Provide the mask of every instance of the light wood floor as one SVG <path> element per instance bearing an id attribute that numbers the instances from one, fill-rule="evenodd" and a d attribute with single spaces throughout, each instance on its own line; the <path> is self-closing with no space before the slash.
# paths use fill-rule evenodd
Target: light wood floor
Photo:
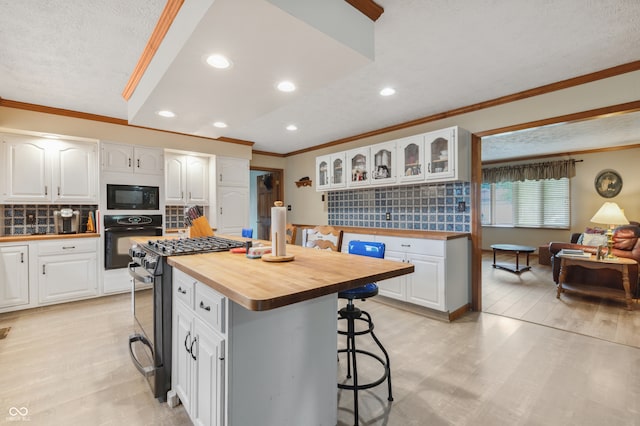
<path id="1" fill-rule="evenodd" d="M 539 264 L 536 256 L 531 256 L 531 270 L 516 274 L 492 267 L 493 259 L 492 252 L 484 252 L 482 266 L 483 312 L 506 316 L 623 344 L 640 347 L 640 303 L 634 303 L 635 311 L 626 311 L 624 301 L 585 296 L 567 292 L 563 293 L 560 299 L 556 299 L 556 286 L 552 278 L 551 267 Z M 515 263 L 515 256 L 504 254 L 497 257 L 498 262 Z"/>
<path id="2" fill-rule="evenodd" d="M 394 403 L 387 402 L 386 386 L 360 392 L 360 419 L 362 425 L 406 426 L 411 425 L 640 425 L 640 349 L 634 348 L 488 313 L 470 313 L 450 324 L 377 303 L 375 299 L 356 303 L 373 315 L 377 334 L 391 355 Z M 129 359 L 126 341 L 132 327 L 128 294 L 8 314 L 0 314 L 0 327 L 12 327 L 6 338 L 0 341 L 0 425 L 18 419 L 8 413 L 12 407 L 29 409 L 26 419 L 32 425 L 191 425 L 181 406 L 171 409 L 153 399 L 146 384 Z M 338 392 L 340 426 L 353 424 L 351 391 Z M 362 361 L 359 366 L 361 380 L 377 375 L 374 367 Z M 359 347 L 372 349 L 373 345 L 365 336 L 358 340 Z"/>

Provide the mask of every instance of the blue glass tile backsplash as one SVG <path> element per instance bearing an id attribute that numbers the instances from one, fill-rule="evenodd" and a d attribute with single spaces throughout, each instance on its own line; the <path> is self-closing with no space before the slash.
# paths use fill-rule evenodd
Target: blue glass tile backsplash
<path id="1" fill-rule="evenodd" d="M 328 225 L 358 227 L 457 232 L 471 232 L 470 195 L 470 182 L 457 182 L 456 183 L 424 184 L 348 190 L 328 193 Z"/>

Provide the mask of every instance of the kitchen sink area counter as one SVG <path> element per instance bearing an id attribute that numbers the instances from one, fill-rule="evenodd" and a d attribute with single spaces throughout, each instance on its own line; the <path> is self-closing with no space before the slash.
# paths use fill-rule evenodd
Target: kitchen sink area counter
<path id="1" fill-rule="evenodd" d="M 95 233 L 80 233 L 76 234 L 37 234 L 15 235 L 0 236 L 0 244 L 5 243 L 21 242 L 25 242 L 47 240 L 69 239 L 84 238 L 99 238 L 101 234 Z"/>

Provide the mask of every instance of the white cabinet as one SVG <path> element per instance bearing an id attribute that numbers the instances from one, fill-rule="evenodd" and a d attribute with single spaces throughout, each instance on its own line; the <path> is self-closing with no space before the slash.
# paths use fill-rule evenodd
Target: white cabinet
<path id="1" fill-rule="evenodd" d="M 425 150 L 425 162 L 427 163 L 426 178 L 427 181 L 440 181 L 461 180 L 466 181 L 470 179 L 470 133 L 467 131 L 458 127 L 449 128 L 427 133 L 424 136 Z"/>
<path id="2" fill-rule="evenodd" d="M 249 164 L 248 160 L 234 158 L 220 157 L 216 157 L 216 187 L 215 226 L 218 233 L 229 235 L 235 235 L 240 236 L 243 228 L 249 227 L 249 213 L 250 209 L 249 202 Z"/>
<path id="3" fill-rule="evenodd" d="M 345 188 L 346 186 L 346 178 L 345 173 L 346 169 L 345 164 L 346 152 L 341 152 L 336 154 L 321 156 L 316 158 L 316 190 L 321 190 Z"/>
<path id="4" fill-rule="evenodd" d="M 347 253 L 349 240 L 357 240 L 381 242 L 385 244 L 385 259 L 414 264 L 414 273 L 377 282 L 380 295 L 407 302 L 444 312 L 453 312 L 467 305 L 470 301 L 470 274 L 468 265 L 470 252 L 469 242 L 467 238 L 458 238 L 446 240 L 358 234 L 345 234 L 343 241 L 343 251 Z"/>
<path id="5" fill-rule="evenodd" d="M 398 140 L 396 141 L 397 147 L 398 173 L 398 181 L 402 183 L 407 182 L 416 182 L 423 181 L 425 176 L 424 149 L 424 135 L 417 135 Z"/>
<path id="6" fill-rule="evenodd" d="M 131 173 L 153 175 L 162 175 L 164 170 L 164 154 L 162 149 L 137 146 L 107 142 L 102 142 L 102 170 L 108 172 Z"/>
<path id="7" fill-rule="evenodd" d="M 88 297 L 97 295 L 98 272 L 97 265 L 97 239 L 66 239 L 49 242 L 39 242 L 38 247 L 37 277 L 38 286 L 38 303 L 44 304 Z"/>
<path id="8" fill-rule="evenodd" d="M 224 395 L 225 361 L 225 336 L 226 298 L 180 271 L 173 269 L 173 322 L 172 331 L 173 335 L 172 352 L 172 390 L 176 393 L 195 425 L 224 425 Z"/>
<path id="9" fill-rule="evenodd" d="M 346 151 L 346 162 L 348 173 L 347 181 L 348 183 L 348 187 L 368 186 L 370 182 L 370 174 L 369 172 L 371 167 L 369 146 Z"/>
<path id="10" fill-rule="evenodd" d="M 249 188 L 249 161 L 244 159 L 225 157 L 216 157 L 216 163 L 217 185 L 220 186 L 233 186 Z"/>
<path id="11" fill-rule="evenodd" d="M 396 149 L 396 142 L 394 141 L 373 145 L 370 148 L 371 163 L 372 165 L 370 177 L 371 184 L 391 184 L 396 183 L 397 170 Z"/>
<path id="12" fill-rule="evenodd" d="M 165 157 L 165 199 L 167 205 L 184 204 L 189 204 L 208 205 L 209 201 L 209 158 L 205 157 L 189 155 L 184 155 L 166 152 Z"/>
<path id="13" fill-rule="evenodd" d="M 6 246 L 0 247 L 0 308 L 24 305 L 29 304 L 29 285 L 28 262 L 28 246 Z"/>
<path id="14" fill-rule="evenodd" d="M 218 187 L 217 194 L 216 228 L 218 233 L 229 235 L 235 235 L 240 236 L 243 228 L 245 228 L 249 222 L 249 190 L 245 188 L 227 187 Z"/>
<path id="15" fill-rule="evenodd" d="M 98 203 L 97 158 L 97 143 L 53 140 L 24 135 L 6 135 L 2 135 L 4 170 L 2 196 L 3 200 L 9 202 L 50 203 Z"/>

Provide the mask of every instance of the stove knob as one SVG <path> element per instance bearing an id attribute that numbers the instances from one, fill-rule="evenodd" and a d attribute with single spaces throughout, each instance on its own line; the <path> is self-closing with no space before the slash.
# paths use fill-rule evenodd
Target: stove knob
<path id="1" fill-rule="evenodd" d="M 143 260 L 144 268 L 148 270 L 152 270 L 156 268 L 157 262 L 157 258 L 153 257 L 154 258 L 147 258 Z"/>

